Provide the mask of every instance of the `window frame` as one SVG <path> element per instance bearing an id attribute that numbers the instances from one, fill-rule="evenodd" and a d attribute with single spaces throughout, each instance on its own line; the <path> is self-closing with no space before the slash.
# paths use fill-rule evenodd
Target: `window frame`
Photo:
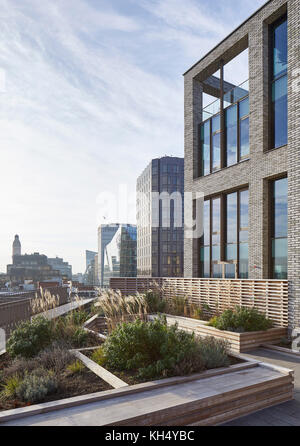
<path id="1" fill-rule="evenodd" d="M 198 178 L 206 177 L 223 169 L 231 167 L 237 164 L 250 158 L 250 142 L 249 145 L 249 152 L 247 155 L 241 156 L 241 128 L 240 123 L 248 118 L 250 124 L 250 109 L 248 114 L 240 118 L 240 103 L 247 99 L 250 100 L 250 95 L 248 94 L 234 102 L 224 109 L 224 116 L 226 116 L 226 110 L 232 107 L 236 106 L 237 110 L 237 161 L 233 164 L 227 165 L 227 136 L 226 121 L 224 126 L 225 148 L 224 165 L 222 165 L 222 153 L 220 158 L 220 168 L 213 169 L 213 137 L 218 134 L 220 134 L 220 151 L 222 152 L 221 144 L 222 136 L 222 127 L 220 124 L 220 129 L 214 132 L 213 131 L 212 121 L 216 116 L 220 115 L 220 121 L 222 117 L 220 112 L 208 118 L 199 124 L 199 148 L 198 152 L 200 156 L 199 157 L 199 165 Z M 209 143 L 210 144 L 209 151 L 210 157 L 209 161 L 210 169 L 209 173 L 204 174 L 203 154 L 204 138 L 202 141 L 202 129 L 206 123 L 209 123 L 209 130 L 210 134 Z"/>
<path id="2" fill-rule="evenodd" d="M 213 278 L 213 265 L 218 264 L 218 261 L 213 261 L 213 246 L 220 246 L 220 261 L 226 261 L 226 247 L 228 246 L 227 239 L 227 197 L 237 192 L 237 201 L 236 230 L 237 232 L 236 243 L 231 243 L 228 245 L 235 245 L 237 252 L 237 266 L 238 278 L 240 275 L 240 246 L 247 243 L 249 249 L 249 238 L 247 242 L 240 241 L 240 232 L 247 230 L 249 235 L 249 220 L 247 228 L 240 228 L 240 214 L 241 204 L 240 195 L 247 190 L 249 194 L 249 186 L 240 188 L 214 196 L 209 197 L 203 202 L 209 202 L 209 245 L 204 244 L 204 234 L 199 240 L 198 249 L 199 267 L 198 274 L 200 278 L 204 278 L 204 262 L 201 261 L 201 255 L 202 249 L 209 248 L 209 278 Z M 213 201 L 220 199 L 220 231 L 213 234 Z M 213 244 L 213 235 L 216 234 L 220 235 L 220 244 Z M 249 201 L 248 203 L 248 215 L 249 213 Z M 248 268 L 248 276 L 249 274 L 249 266 Z"/>

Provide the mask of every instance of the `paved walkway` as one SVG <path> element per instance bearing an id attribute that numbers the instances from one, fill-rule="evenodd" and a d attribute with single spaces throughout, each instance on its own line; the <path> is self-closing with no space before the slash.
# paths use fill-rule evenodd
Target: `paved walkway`
<path id="1" fill-rule="evenodd" d="M 258 349 L 247 355 L 251 358 L 274 364 L 280 366 L 293 369 L 295 373 L 295 396 L 294 400 L 282 404 L 274 407 L 257 412 L 254 414 L 238 419 L 224 425 L 227 426 L 300 426 L 300 359 L 292 357 L 292 356 L 269 350 L 262 349 Z"/>

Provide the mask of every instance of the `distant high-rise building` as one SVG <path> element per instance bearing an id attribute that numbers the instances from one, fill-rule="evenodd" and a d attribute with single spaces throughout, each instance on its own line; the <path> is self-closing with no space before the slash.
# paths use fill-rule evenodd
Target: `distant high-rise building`
<path id="1" fill-rule="evenodd" d="M 94 260 L 94 284 L 95 286 L 99 286 L 100 283 L 99 279 L 99 275 L 98 258 L 98 254 L 96 254 Z"/>
<path id="2" fill-rule="evenodd" d="M 84 284 L 84 277 L 82 273 L 76 273 L 78 274 L 73 274 L 72 276 L 72 280 L 73 282 L 77 282 L 81 284 Z"/>
<path id="3" fill-rule="evenodd" d="M 117 277 L 136 277 L 137 267 L 136 259 L 137 241 L 136 225 L 129 225 L 121 224 L 111 241 L 106 245 L 104 255 L 104 262 L 103 285 L 105 287 L 109 287 L 110 278 Z"/>
<path id="4" fill-rule="evenodd" d="M 98 268 L 99 286 L 103 286 L 104 264 L 104 255 L 105 249 L 108 243 L 110 243 L 117 231 L 120 225 L 118 224 L 103 224 L 99 226 L 98 231 Z"/>
<path id="5" fill-rule="evenodd" d="M 165 157 L 158 159 L 153 159 L 137 180 L 137 276 L 142 277 L 183 277 L 183 269 L 184 227 L 183 221 L 184 216 L 184 159 L 176 157 Z M 165 195 L 166 201 L 160 200 Z"/>
<path id="6" fill-rule="evenodd" d="M 13 243 L 12 256 L 13 258 L 16 255 L 21 255 L 21 242 L 20 244 L 19 236 L 17 235 L 15 235 L 15 238 Z"/>
<path id="7" fill-rule="evenodd" d="M 91 264 L 92 260 L 94 260 L 96 255 L 97 255 L 97 252 L 86 250 L 86 268 L 87 270 L 90 264 Z"/>
<path id="8" fill-rule="evenodd" d="M 72 267 L 69 263 L 64 261 L 62 258 L 57 257 L 55 258 L 48 258 L 48 264 L 52 266 L 53 269 L 59 271 L 62 277 L 65 277 L 69 279 L 72 279 Z"/>

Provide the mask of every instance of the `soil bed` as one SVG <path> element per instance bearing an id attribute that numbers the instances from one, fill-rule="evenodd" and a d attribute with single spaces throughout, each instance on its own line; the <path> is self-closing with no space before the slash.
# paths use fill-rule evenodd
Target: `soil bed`
<path id="1" fill-rule="evenodd" d="M 125 371 L 117 371 L 104 365 L 103 367 L 110 372 L 122 380 L 126 383 L 130 385 L 140 384 L 146 382 L 153 381 L 161 379 L 169 378 L 172 376 L 161 376 L 154 378 L 151 379 L 147 378 L 142 378 L 138 377 L 138 372 L 137 370 Z M 235 365 L 237 364 L 244 363 L 245 361 L 239 358 L 237 358 L 233 356 L 229 356 L 230 363 L 229 366 Z M 83 353 L 92 360 L 92 357 L 93 351 L 87 351 Z M 200 371 L 194 373 L 200 373 L 206 371 L 204 370 L 198 370 Z"/>
<path id="2" fill-rule="evenodd" d="M 44 403 L 58 400 L 102 391 L 111 390 L 112 387 L 88 369 L 85 366 L 80 373 L 72 374 L 68 371 L 64 371 L 56 375 L 58 382 L 58 387 L 57 391 L 46 396 L 40 403 Z M 17 400 L 12 400 L 2 401 L 0 398 L 0 411 L 29 406 L 32 404 L 22 402 Z M 7 353 L 0 356 L 0 388 L 1 386 L 1 371 L 9 365 L 11 361 Z"/>

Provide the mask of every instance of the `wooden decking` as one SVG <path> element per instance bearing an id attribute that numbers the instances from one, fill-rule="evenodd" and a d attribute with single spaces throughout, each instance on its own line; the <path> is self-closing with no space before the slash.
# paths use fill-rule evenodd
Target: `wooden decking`
<path id="1" fill-rule="evenodd" d="M 287 367 L 294 370 L 294 399 L 285 403 L 248 415 L 225 424 L 225 426 L 296 426 L 300 427 L 300 359 L 292 355 L 274 351 L 263 348 L 264 349 L 258 349 L 250 354 L 244 355 L 251 359 L 256 360 L 260 360 L 282 367 Z"/>
<path id="2" fill-rule="evenodd" d="M 196 380 L 182 384 L 169 386 L 116 397 L 75 407 L 68 408 L 46 414 L 41 414 L 2 423 L 1 425 L 62 426 L 102 426 L 107 425 L 120 426 L 185 425 L 215 425 L 255 411 L 259 409 L 283 402 L 291 399 L 293 390 L 292 375 L 289 371 L 284 372 L 257 364 L 247 369 Z"/>

